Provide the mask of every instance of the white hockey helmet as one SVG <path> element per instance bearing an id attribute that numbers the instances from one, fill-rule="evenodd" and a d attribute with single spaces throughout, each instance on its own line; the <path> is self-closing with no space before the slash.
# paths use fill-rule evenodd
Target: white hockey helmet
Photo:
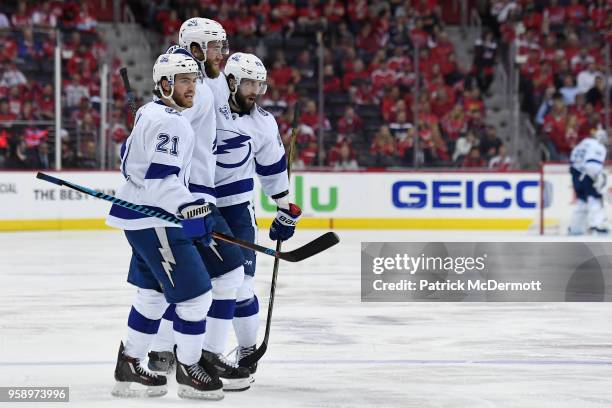
<path id="1" fill-rule="evenodd" d="M 233 93 L 235 93 L 242 80 L 245 79 L 256 81 L 257 86 L 256 93 L 259 95 L 265 94 L 267 87 L 266 79 L 267 77 L 267 72 L 265 67 L 261 60 L 256 56 L 252 54 L 238 52 L 233 54 L 227 60 L 224 70 L 224 74 L 227 76 L 232 75 L 236 81 L 236 88 Z"/>
<path id="2" fill-rule="evenodd" d="M 189 50 L 192 43 L 196 43 L 199 44 L 206 57 L 206 52 L 209 42 L 219 42 L 220 47 L 220 51 L 223 55 L 227 55 L 229 53 L 229 49 L 226 32 L 225 31 L 221 24 L 214 20 L 198 17 L 187 19 L 181 26 L 179 32 L 179 45 Z"/>
<path id="3" fill-rule="evenodd" d="M 173 96 L 175 75 L 180 74 L 185 74 L 194 73 L 200 76 L 200 71 L 198 63 L 192 58 L 183 54 L 177 53 L 175 54 L 161 54 L 156 61 L 153 68 L 153 80 L 155 84 L 155 90 L 159 91 L 162 97 L 170 100 Z M 163 78 L 166 78 L 169 84 L 171 90 L 169 95 L 165 95 L 160 83 Z"/>
<path id="4" fill-rule="evenodd" d="M 608 132 L 604 129 L 600 127 L 594 132 L 593 136 L 598 142 L 605 146 L 609 145 L 608 144 Z"/>

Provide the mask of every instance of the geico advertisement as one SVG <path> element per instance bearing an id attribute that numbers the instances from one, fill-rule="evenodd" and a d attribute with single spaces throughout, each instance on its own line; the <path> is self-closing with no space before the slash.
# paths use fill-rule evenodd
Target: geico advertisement
<path id="1" fill-rule="evenodd" d="M 292 177 L 290 191 L 295 202 L 300 205 L 307 216 L 377 218 L 382 217 L 461 216 L 499 217 L 502 210 L 504 216 L 534 216 L 539 203 L 539 173 L 419 173 L 301 173 Z M 274 203 L 258 188 L 256 207 L 259 215 L 266 214 L 273 214 L 276 210 Z"/>
<path id="2" fill-rule="evenodd" d="M 499 217 L 502 210 L 504 216 L 533 216 L 537 210 L 539 194 L 537 173 L 337 173 L 307 172 L 293 175 L 290 189 L 292 200 L 302 208 L 305 216 L 325 218 L 353 217 L 358 218 L 428 217 L 435 216 L 469 217 Z M 87 218 L 104 218 L 109 208 L 109 203 L 72 190 L 61 188 L 37 179 L 35 172 L 0 172 L 0 199 L 3 219 Z M 120 172 L 50 172 L 54 176 L 112 195 L 123 182 Z M 274 202 L 263 193 L 257 182 L 254 194 L 256 213 L 259 217 L 271 217 L 277 211 Z"/>

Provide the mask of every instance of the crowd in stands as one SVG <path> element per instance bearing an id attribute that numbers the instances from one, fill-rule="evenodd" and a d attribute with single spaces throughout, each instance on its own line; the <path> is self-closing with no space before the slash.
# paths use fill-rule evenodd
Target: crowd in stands
<path id="1" fill-rule="evenodd" d="M 482 94 L 489 91 L 497 50 L 491 50 L 489 38 L 476 46 L 474 67 L 463 67 L 458 62 L 444 22 L 441 2 L 436 0 L 390 1 L 315 1 L 311 0 L 245 1 L 214 1 L 203 3 L 187 3 L 179 1 L 153 2 L 134 0 L 129 2 L 141 24 L 159 32 L 162 39 L 159 49 L 176 41 L 176 30 L 185 19 L 198 16 L 212 18 L 220 22 L 228 33 L 231 51 L 253 52 L 263 59 L 268 69 L 268 92 L 259 103 L 276 116 L 284 140 L 288 143 L 295 101 L 301 100 L 302 110 L 298 131 L 296 163 L 298 167 L 321 165 L 341 169 L 354 169 L 362 167 L 421 166 L 485 167 L 501 162 L 496 168 L 511 168 L 510 159 L 490 160 L 501 154 L 499 147 L 489 148 L 485 139 L 496 132 L 487 126 Z M 317 32 L 324 33 L 323 69 L 324 115 L 318 118 L 318 86 L 319 70 Z M 471 150 L 479 152 L 478 160 L 469 159 Z M 418 46 L 417 65 L 413 54 Z M 319 137 L 320 131 L 324 134 L 322 145 Z M 419 76 L 417 92 L 417 67 Z"/>
<path id="2" fill-rule="evenodd" d="M 567 159 L 573 147 L 581 140 L 590 135 L 599 127 L 605 128 L 606 118 L 609 124 L 612 112 L 605 110 L 606 82 L 612 79 L 606 77 L 611 71 L 605 60 L 606 46 L 612 54 L 612 2 L 605 0 L 552 0 L 545 2 L 530 0 L 495 0 L 485 21 L 506 45 L 515 44 L 517 49 L 517 62 L 520 66 L 520 84 L 523 108 L 529 115 L 547 146 L 553 160 Z"/>
<path id="3" fill-rule="evenodd" d="M 299 121 L 296 166 L 306 167 L 320 165 L 341 169 L 403 166 L 486 167 L 506 170 L 514 165 L 498 137 L 496 128 L 487 122 L 483 96 L 489 93 L 498 52 L 496 30 L 488 32 L 475 44 L 473 66 L 459 65 L 447 31 L 441 0 L 339 1 L 300 0 L 220 1 L 197 2 L 177 0 L 152 1 L 127 0 L 139 24 L 158 32 L 162 42 L 153 46 L 161 51 L 175 41 L 178 28 L 185 19 L 196 16 L 212 18 L 223 24 L 229 36 L 231 51 L 252 52 L 262 57 L 268 69 L 268 92 L 259 102 L 277 118 L 284 142 L 288 142 L 295 102 L 302 101 L 302 113 Z M 0 54 L 0 161 L 31 166 L 34 161 L 15 159 L 23 156 L 20 140 L 26 141 L 26 151 L 33 155 L 48 154 L 49 146 L 38 148 L 53 138 L 51 125 L 30 126 L 16 124 L 25 121 L 53 121 L 54 115 L 52 56 L 58 27 L 62 45 L 62 100 L 65 125 L 61 135 L 64 167 L 96 167 L 99 137 L 109 137 L 119 144 L 128 136 L 130 119 L 126 117 L 121 83 L 116 71 L 122 62 L 109 59 L 107 50 L 96 29 L 97 22 L 90 2 L 20 0 L 0 6 L 0 39 L 5 45 Z M 102 60 L 110 62 L 113 74 L 110 135 L 99 135 L 99 71 Z M 323 64 L 324 116 L 319 118 L 317 33 L 323 33 Z M 26 128 L 47 132 L 47 136 L 27 136 Z"/>
<path id="4" fill-rule="evenodd" d="M 100 69 L 103 62 L 112 63 L 114 73 L 120 65 L 119 60 L 109 61 L 106 46 L 96 30 L 95 3 L 69 0 L 26 1 L 20 0 L 16 2 L 1 2 L 0 7 L 0 91 L 0 168 L 54 168 L 54 155 L 50 146 L 58 136 L 54 134 L 55 107 L 54 72 L 55 50 L 59 32 L 61 45 L 62 95 L 62 130 L 60 136 L 63 168 L 99 168 L 100 122 Z M 126 138 L 127 131 L 125 115 L 120 115 L 113 120 L 112 136 L 117 139 Z M 124 107 L 122 86 L 113 86 L 114 105 Z M 112 81 L 120 85 L 120 78 L 115 74 Z"/>

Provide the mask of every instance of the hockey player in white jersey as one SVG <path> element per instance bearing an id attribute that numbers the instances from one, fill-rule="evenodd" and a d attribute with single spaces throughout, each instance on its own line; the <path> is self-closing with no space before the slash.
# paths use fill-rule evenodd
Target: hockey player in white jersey
<path id="1" fill-rule="evenodd" d="M 192 106 L 200 69 L 193 59 L 183 55 L 161 54 L 153 67 L 153 78 L 158 101 L 148 103 L 137 111 L 134 127 L 122 150 L 121 170 L 126 182 L 116 192 L 119 198 L 179 217 L 183 220 L 180 226 L 115 205 L 111 209 L 107 221 L 108 225 L 123 229 L 133 252 L 127 280 L 138 288 L 128 319 L 128 332 L 125 342 L 120 345 L 115 372 L 116 384 L 112 394 L 119 397 L 142 396 L 161 396 L 167 392 L 167 378 L 153 373 L 142 365 L 169 302 L 175 304 L 174 336 L 176 341 L 178 396 L 186 398 L 223 399 L 222 383 L 214 371 L 201 362 L 201 348 L 206 325 L 205 317 L 212 301 L 211 282 L 208 272 L 194 244 L 197 240 L 206 245 L 210 243 L 214 222 L 208 203 L 193 196 L 188 187 L 194 143 L 194 132 L 180 111 Z"/>
<path id="2" fill-rule="evenodd" d="M 217 124 L 217 166 L 215 176 L 215 188 L 217 196 L 217 206 L 236 237 L 251 242 L 256 242 L 257 226 L 255 220 L 253 200 L 254 180 L 255 174 L 259 177 L 264 193 L 276 201 L 278 209 L 277 215 L 271 226 L 269 235 L 272 240 L 287 240 L 292 236 L 301 214 L 301 208 L 289 202 L 288 179 L 285 152 L 274 117 L 256 104 L 258 96 L 265 93 L 267 73 L 264 64 L 253 54 L 235 53 L 228 58 L 224 70 L 226 87 L 219 82 L 212 87 L 215 97 Z M 255 252 L 242 248 L 246 260 L 244 282 L 238 293 L 233 323 L 238 342 L 237 361 L 243 367 L 242 359 L 255 350 L 259 323 L 259 303 L 254 291 L 254 278 L 256 263 Z M 248 367 L 252 374 L 257 370 L 255 365 Z"/>
<path id="3" fill-rule="evenodd" d="M 213 241 L 212 245 L 198 248 L 212 279 L 212 304 L 208 313 L 206 332 L 203 345 L 202 358 L 217 370 L 219 377 L 224 381 L 224 391 L 244 391 L 250 387 L 250 373 L 248 369 L 239 367 L 224 358 L 223 353 L 232 326 L 237 292 L 244 279 L 244 257 L 240 248 L 224 241 L 218 242 Z M 189 182 L 189 189 L 194 197 L 202 199 L 209 203 L 215 223 L 216 231 L 232 236 L 232 232 L 219 211 L 214 205 L 216 197 L 214 176 L 216 165 L 216 121 L 213 104 L 213 93 L 205 82 L 198 82 L 196 86 L 197 91 L 193 107 L 182 111 L 183 116 L 188 119 L 194 131 L 196 139 Z M 201 18 L 192 18 L 182 24 L 179 34 L 179 46 L 171 47 L 167 52 L 191 56 L 200 64 L 200 68 L 209 75 L 218 74 L 219 65 L 223 59 L 223 54 L 227 52 L 226 34 L 221 25 L 212 20 Z M 160 328 L 149 354 L 149 368 L 155 371 L 169 372 L 172 368 L 172 349 L 174 342 L 171 328 L 176 314 L 172 304 L 164 314 Z"/>
<path id="4" fill-rule="evenodd" d="M 582 235 L 588 231 L 600 234 L 608 234 L 607 221 L 603 204 L 603 193 L 606 187 L 606 175 L 604 165 L 606 160 L 608 139 L 606 130 L 598 129 L 593 136 L 582 140 L 572 151 L 570 157 L 570 171 L 572 178 L 572 182 L 576 198 L 576 205 L 573 212 L 568 230 L 570 235 Z"/>

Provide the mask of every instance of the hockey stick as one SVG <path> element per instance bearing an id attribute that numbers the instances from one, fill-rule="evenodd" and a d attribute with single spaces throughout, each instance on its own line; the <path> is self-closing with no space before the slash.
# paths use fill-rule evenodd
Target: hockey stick
<path id="1" fill-rule="evenodd" d="M 127 73 L 127 68 L 123 67 L 119 71 L 123 81 L 124 87 L 126 91 L 128 105 L 135 118 L 137 109 L 135 102 L 135 96 L 130 84 L 129 79 Z"/>
<path id="2" fill-rule="evenodd" d="M 339 239 L 335 233 L 331 232 L 326 233 L 312 241 L 292 251 L 286 252 L 281 252 L 252 243 L 217 232 L 212 233 L 214 238 L 262 253 L 283 260 L 290 262 L 298 262 L 308 258 L 321 252 L 338 243 Z M 146 206 L 134 204 L 120 199 L 111 195 L 100 192 L 39 172 L 37 178 L 60 186 L 64 186 L 80 192 L 115 204 L 149 216 L 180 225 L 181 221 L 179 218 L 150 208 Z"/>
<path id="3" fill-rule="evenodd" d="M 270 334 L 276 284 L 278 274 L 279 262 L 277 257 L 274 262 L 269 299 L 268 306 L 268 310 L 264 338 L 260 346 L 252 353 L 244 357 L 240 362 L 242 365 L 247 367 L 251 366 L 261 359 L 266 352 Z M 290 142 L 290 147 L 287 168 L 288 179 L 290 179 L 292 165 L 299 118 L 300 116 L 300 104 L 299 101 L 295 103 Z M 281 249 L 282 241 L 278 239 L 276 246 L 276 250 L 278 253 Z M 336 234 L 336 239 L 339 239 Z"/>

